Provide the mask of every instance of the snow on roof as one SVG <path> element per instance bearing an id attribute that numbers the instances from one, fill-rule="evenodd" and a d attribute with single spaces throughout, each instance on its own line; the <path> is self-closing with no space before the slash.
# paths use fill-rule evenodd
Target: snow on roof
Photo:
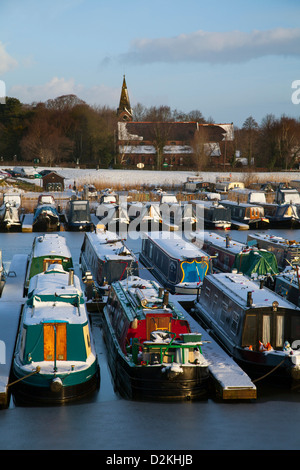
<path id="1" fill-rule="evenodd" d="M 183 259 L 206 258 L 210 256 L 208 254 L 201 250 L 195 245 L 183 239 L 177 234 L 173 232 L 155 232 L 150 236 L 149 234 L 145 234 L 148 238 L 152 240 L 156 243 L 166 252 L 172 257 L 179 259 Z"/>
<path id="2" fill-rule="evenodd" d="M 236 253 L 240 253 L 242 250 L 247 248 L 247 245 L 242 243 L 238 241 L 235 241 L 229 238 L 228 243 L 229 243 L 229 247 L 225 247 L 227 242 L 226 237 L 224 237 L 212 232 L 204 232 L 202 233 L 196 233 L 194 234 L 196 239 L 204 240 L 204 242 L 211 243 L 221 248 L 227 248 L 232 252 Z"/>
<path id="3" fill-rule="evenodd" d="M 31 279 L 28 292 L 28 300 L 25 306 L 25 311 L 24 320 L 26 324 L 34 324 L 53 320 L 64 321 L 71 323 L 83 323 L 87 321 L 87 316 L 84 304 L 83 295 L 80 283 L 79 277 L 74 274 L 72 284 L 70 284 L 70 275 L 58 264 L 53 264 L 46 271 L 35 276 Z M 79 299 L 77 305 L 72 305 L 71 300 Z M 70 302 L 66 302 L 67 298 Z"/>
<path id="4" fill-rule="evenodd" d="M 219 273 L 217 274 L 211 274 L 206 276 L 206 280 L 214 284 L 220 290 L 240 304 L 242 307 L 246 307 L 248 292 L 251 292 L 253 301 L 252 307 L 266 307 L 271 306 L 274 301 L 277 301 L 279 307 L 296 310 L 298 309 L 295 305 L 289 302 L 274 292 L 264 287 L 261 289 L 259 283 L 252 280 L 242 274 L 232 273 Z"/>
<path id="5" fill-rule="evenodd" d="M 122 240 L 115 232 L 111 232 L 106 230 L 98 229 L 97 232 L 92 232 L 86 233 L 86 237 L 90 240 L 90 242 L 94 248 L 99 258 L 105 261 L 118 260 L 133 260 L 134 256 L 128 248 L 124 244 Z"/>
<path id="6" fill-rule="evenodd" d="M 251 238 L 260 239 L 269 242 L 273 244 L 277 244 L 289 246 L 297 246 L 300 244 L 299 242 L 294 240 L 292 241 L 287 240 L 282 237 L 267 234 L 263 233 L 255 233 L 248 236 Z"/>
<path id="7" fill-rule="evenodd" d="M 48 256 L 55 256 L 55 255 L 71 259 L 71 253 L 67 245 L 66 240 L 64 237 L 57 234 L 50 234 L 48 233 L 43 235 L 37 236 L 34 243 L 34 257 Z"/>

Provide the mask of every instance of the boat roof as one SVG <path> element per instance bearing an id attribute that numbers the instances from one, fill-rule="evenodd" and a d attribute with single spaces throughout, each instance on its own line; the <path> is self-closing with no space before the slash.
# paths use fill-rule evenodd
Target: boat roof
<path id="1" fill-rule="evenodd" d="M 131 321 L 137 317 L 141 319 L 146 317 L 147 313 L 157 313 L 155 314 L 165 313 L 170 314 L 177 318 L 184 319 L 183 313 L 178 309 L 175 306 L 172 302 L 168 302 L 168 306 L 163 306 L 163 293 L 160 294 L 160 285 L 155 281 L 144 279 L 137 276 L 130 276 L 126 279 L 112 283 L 112 287 L 118 298 L 127 317 Z"/>
<path id="2" fill-rule="evenodd" d="M 64 271 L 60 264 L 52 264 L 45 272 L 38 274 L 31 279 L 28 292 L 28 299 L 24 311 L 24 322 L 31 325 L 46 322 L 60 322 L 77 323 L 81 324 L 87 322 L 87 315 L 84 303 L 84 299 L 79 279 L 75 274 L 73 277 L 73 282 L 70 286 L 70 281 L 69 273 Z"/>
<path id="3" fill-rule="evenodd" d="M 67 245 L 66 240 L 64 237 L 57 234 L 46 233 L 46 234 L 35 237 L 33 247 L 33 255 L 36 259 L 36 257 L 49 256 L 58 256 L 67 258 L 71 259 L 71 253 Z"/>
<path id="4" fill-rule="evenodd" d="M 144 233 L 144 235 L 158 245 L 167 253 L 172 257 L 179 259 L 209 258 L 208 254 L 201 250 L 194 244 L 185 240 L 180 236 L 173 232 L 162 231 L 164 232 L 155 232 L 151 235 Z"/>
<path id="5" fill-rule="evenodd" d="M 226 246 L 226 237 L 221 236 L 213 232 L 204 232 L 202 233 L 194 233 L 194 236 L 200 240 L 202 240 L 208 243 L 211 243 L 216 246 L 220 248 L 225 248 L 232 252 L 236 253 L 240 253 L 243 250 L 247 248 L 247 245 L 242 243 L 238 241 L 232 240 L 229 236 L 229 247 Z"/>
<path id="6" fill-rule="evenodd" d="M 125 245 L 122 239 L 114 232 L 108 231 L 104 229 L 97 229 L 97 232 L 92 232 L 86 233 L 86 237 L 89 239 L 95 250 L 98 257 L 104 261 L 119 260 L 135 260 L 135 256 Z"/>
<path id="7" fill-rule="evenodd" d="M 214 284 L 219 290 L 223 292 L 244 308 L 247 308 L 247 298 L 248 292 L 252 292 L 252 308 L 270 307 L 274 301 L 278 302 L 278 307 L 300 311 L 296 306 L 274 292 L 264 287 L 260 289 L 260 284 L 239 273 L 219 273 L 217 274 L 211 274 L 206 276 L 205 280 Z"/>
<path id="8" fill-rule="evenodd" d="M 247 203 L 239 202 L 239 203 L 235 201 L 230 200 L 226 200 L 222 199 L 220 202 L 220 204 L 222 204 L 225 206 L 234 206 L 248 208 L 248 207 L 261 209 L 261 205 L 256 205 L 251 203 Z"/>
<path id="9" fill-rule="evenodd" d="M 253 233 L 255 234 L 250 234 L 249 233 L 248 238 L 260 239 L 261 240 L 267 241 L 271 243 L 284 245 L 291 246 L 298 246 L 299 242 L 292 240 L 285 239 L 282 237 L 267 234 L 263 233 Z"/>

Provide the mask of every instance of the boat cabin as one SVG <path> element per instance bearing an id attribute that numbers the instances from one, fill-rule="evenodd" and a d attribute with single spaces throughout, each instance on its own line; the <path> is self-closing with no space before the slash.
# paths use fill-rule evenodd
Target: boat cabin
<path id="1" fill-rule="evenodd" d="M 300 309 L 270 290 L 262 286 L 262 283 L 256 282 L 241 274 L 231 273 L 220 273 L 206 276 L 198 299 L 195 305 L 195 313 L 205 325 L 209 327 L 222 343 L 226 350 L 241 360 L 242 355 L 241 350 L 261 351 L 261 344 L 270 344 L 273 351 L 283 351 L 286 340 L 291 344 L 299 339 L 300 329 Z M 296 356 L 295 363 L 300 364 L 300 357 Z"/>
<path id="2" fill-rule="evenodd" d="M 81 268 L 84 273 L 88 271 L 91 273 L 97 288 L 106 290 L 110 286 L 112 282 L 125 279 L 130 275 L 138 275 L 139 270 L 136 256 L 125 246 L 124 241 L 114 232 L 110 232 L 104 228 L 100 228 L 95 232 L 86 233 L 82 244 L 80 258 Z"/>
<path id="3" fill-rule="evenodd" d="M 55 234 L 50 234 L 46 234 L 37 236 L 34 239 L 31 251 L 28 260 L 25 281 L 24 292 L 26 295 L 31 278 L 37 274 L 44 271 L 52 264 L 60 264 L 66 272 L 73 267 L 73 262 L 71 253 L 67 245 L 65 237 Z"/>
<path id="4" fill-rule="evenodd" d="M 142 248 L 139 259 L 151 272 L 161 284 L 165 288 L 169 289 L 171 293 L 196 294 L 201 285 L 206 274 L 211 273 L 211 263 L 210 256 L 191 243 L 185 240 L 175 233 L 166 232 L 162 232 L 154 235 L 145 234 L 142 243 Z"/>

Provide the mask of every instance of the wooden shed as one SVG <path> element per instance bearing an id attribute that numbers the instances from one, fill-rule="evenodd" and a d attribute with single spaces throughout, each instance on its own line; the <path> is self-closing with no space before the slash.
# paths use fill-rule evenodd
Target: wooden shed
<path id="1" fill-rule="evenodd" d="M 47 174 L 42 178 L 43 184 L 43 189 L 46 191 L 63 191 L 64 189 L 64 180 L 65 178 L 61 176 L 54 172 L 52 172 Z"/>

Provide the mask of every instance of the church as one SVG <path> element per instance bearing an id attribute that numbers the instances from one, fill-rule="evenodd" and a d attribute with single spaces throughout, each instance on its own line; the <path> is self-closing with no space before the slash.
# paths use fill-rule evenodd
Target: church
<path id="1" fill-rule="evenodd" d="M 224 167 L 227 162 L 227 142 L 233 141 L 234 137 L 233 123 L 227 124 L 204 124 L 196 122 L 142 122 L 133 120 L 133 113 L 130 103 L 126 81 L 124 75 L 119 105 L 117 112 L 117 145 L 118 163 L 122 166 L 128 166 L 149 169 L 187 169 L 200 170 L 206 167 Z"/>

